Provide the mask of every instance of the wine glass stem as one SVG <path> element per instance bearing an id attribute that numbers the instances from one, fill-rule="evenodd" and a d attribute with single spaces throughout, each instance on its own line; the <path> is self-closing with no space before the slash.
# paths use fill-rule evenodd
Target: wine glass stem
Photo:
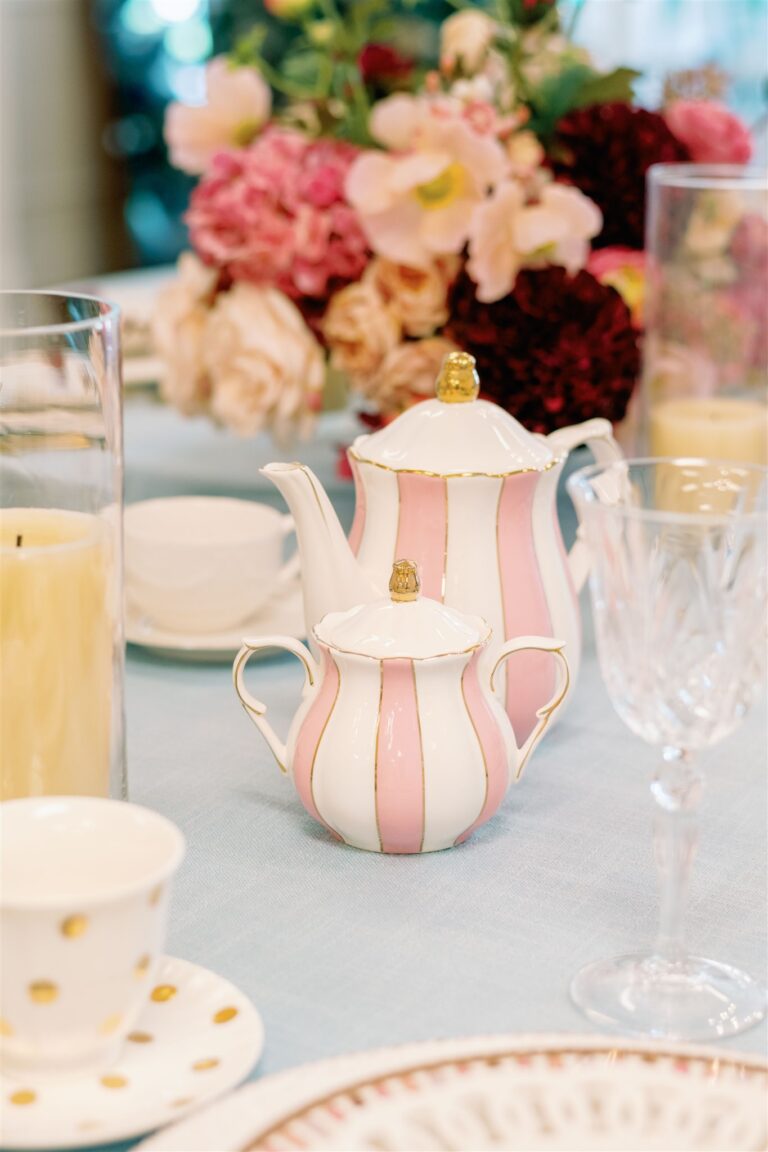
<path id="1" fill-rule="evenodd" d="M 656 805 L 654 844 L 656 860 L 660 881 L 660 917 L 656 949 L 657 955 L 669 964 L 679 964 L 686 956 L 684 937 L 684 913 L 687 900 L 689 879 L 698 839 L 698 807 L 701 790 L 701 779 L 692 766 L 690 753 L 676 747 L 664 747 L 662 755 L 662 762 L 653 779 L 651 789 Z"/>

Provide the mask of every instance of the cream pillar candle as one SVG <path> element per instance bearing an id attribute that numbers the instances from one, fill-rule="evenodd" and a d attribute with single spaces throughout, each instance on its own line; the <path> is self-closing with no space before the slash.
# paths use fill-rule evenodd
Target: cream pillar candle
<path id="1" fill-rule="evenodd" d="M 110 579 L 110 533 L 107 523 L 95 516 L 53 509 L 0 509 L 0 800 L 29 795 L 80 793 L 105 796 L 109 794 L 113 640 Z"/>
<path id="2" fill-rule="evenodd" d="M 691 397 L 660 401 L 650 409 L 650 450 L 652 455 L 666 457 L 694 457 L 764 464 L 767 458 L 768 417 L 765 405 L 751 400 L 728 397 Z"/>

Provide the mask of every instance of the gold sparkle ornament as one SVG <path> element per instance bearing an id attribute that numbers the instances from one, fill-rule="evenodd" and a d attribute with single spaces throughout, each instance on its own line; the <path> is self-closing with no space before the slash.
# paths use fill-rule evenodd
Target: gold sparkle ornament
<path id="1" fill-rule="evenodd" d="M 196 1061 L 192 1065 L 192 1069 L 195 1071 L 204 1071 L 213 1069 L 219 1065 L 219 1058 L 207 1058 Z"/>
<path id="2" fill-rule="evenodd" d="M 221 1024 L 231 1021 L 238 1013 L 238 1009 L 234 1007 L 225 1007 L 216 1012 L 213 1018 L 214 1024 Z"/>
<path id="3" fill-rule="evenodd" d="M 152 1042 L 154 1038 L 152 1034 L 144 1031 L 135 1031 L 128 1034 L 127 1040 L 133 1043 L 144 1044 Z"/>

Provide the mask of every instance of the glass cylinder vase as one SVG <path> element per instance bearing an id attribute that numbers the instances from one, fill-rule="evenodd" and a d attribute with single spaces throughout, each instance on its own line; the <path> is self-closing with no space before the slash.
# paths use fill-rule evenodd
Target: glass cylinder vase
<path id="1" fill-rule="evenodd" d="M 0 292 L 0 801 L 23 796 L 82 794 L 120 798 L 126 795 L 123 704 L 124 659 L 122 567 L 122 420 L 118 309 L 94 298 L 44 293 Z"/>
<path id="2" fill-rule="evenodd" d="M 686 456 L 765 464 L 768 458 L 768 173 L 735 165 L 668 164 L 649 168 L 646 229 L 647 275 L 640 446 L 654 456 Z"/>

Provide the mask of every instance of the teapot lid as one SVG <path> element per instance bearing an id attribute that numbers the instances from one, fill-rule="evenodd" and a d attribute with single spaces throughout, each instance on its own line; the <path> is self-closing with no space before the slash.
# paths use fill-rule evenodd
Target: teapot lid
<path id="1" fill-rule="evenodd" d="M 379 659 L 424 659 L 467 653 L 484 644 L 490 636 L 490 629 L 482 618 L 463 614 L 436 601 L 421 597 L 417 563 L 409 560 L 398 560 L 393 565 L 389 586 L 390 596 L 342 612 L 330 613 L 315 627 L 314 634 L 321 643 L 337 651 Z"/>
<path id="2" fill-rule="evenodd" d="M 558 459 L 543 437 L 530 432 L 499 405 L 478 398 L 480 383 L 473 356 L 463 352 L 452 352 L 446 356 L 436 383 L 436 398 L 416 404 L 383 429 L 355 440 L 350 449 L 352 458 L 394 471 L 419 472 L 441 476 L 481 475 L 502 476 L 524 471 L 542 471 L 552 466 Z"/>

